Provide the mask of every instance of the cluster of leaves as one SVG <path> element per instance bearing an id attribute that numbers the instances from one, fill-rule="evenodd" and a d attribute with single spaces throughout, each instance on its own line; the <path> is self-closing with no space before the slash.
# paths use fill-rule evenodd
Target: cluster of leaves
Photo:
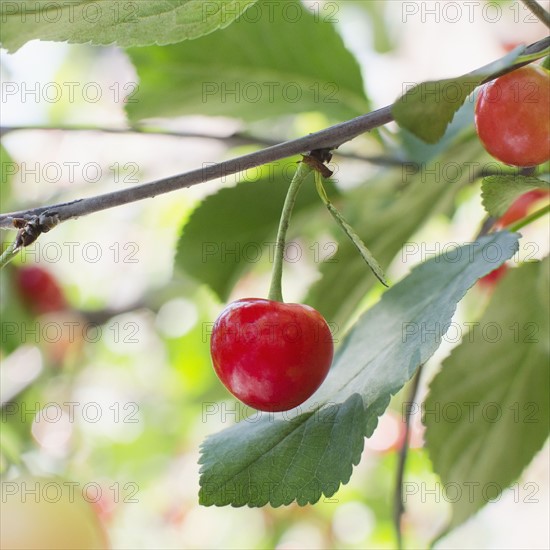
<path id="1" fill-rule="evenodd" d="M 391 399 L 436 351 L 460 301 L 477 280 L 501 265 L 517 251 L 519 235 L 505 231 L 491 234 L 424 263 L 391 288 L 351 326 L 340 345 L 330 375 L 318 393 L 288 417 L 269 415 L 254 423 L 241 423 L 208 438 L 202 446 L 200 503 L 207 505 L 253 506 L 316 503 L 322 495 L 331 496 L 348 480 L 361 455 L 365 437 L 371 436 Z M 96 28 L 84 20 L 69 23 L 69 11 L 56 26 L 20 24 L 8 17 L 2 43 L 12 51 L 33 38 L 126 46 L 141 82 L 126 110 L 131 123 L 150 117 L 196 114 L 234 116 L 250 122 L 320 110 L 329 121 L 357 116 L 370 110 L 358 63 L 345 47 L 333 24 L 308 12 L 297 0 L 287 0 L 301 16 L 290 21 L 279 2 L 268 7 L 268 0 L 222 1 L 203 3 L 218 8 L 208 12 L 195 0 L 179 0 L 172 2 L 140 1 L 138 11 L 122 20 L 104 1 L 97 2 L 109 19 Z M 462 409 L 461 422 L 426 418 L 426 443 L 436 471 L 445 483 L 493 482 L 504 488 L 515 480 L 547 438 L 549 403 L 545 362 L 548 356 L 548 317 L 538 304 L 548 304 L 548 260 L 523 265 L 508 275 L 492 297 L 480 323 L 496 322 L 501 326 L 535 324 L 538 338 L 517 340 L 510 330 L 495 344 L 481 337 L 476 328 L 452 353 L 432 382 L 426 407 L 457 402 Z M 470 182 L 468 164 L 487 157 L 473 136 L 471 92 L 482 82 L 511 65 L 523 62 L 521 46 L 499 61 L 469 75 L 416 86 L 394 104 L 392 112 L 401 129 L 391 139 L 403 151 L 403 162 L 420 168 L 404 180 L 402 166 L 381 168 L 367 183 L 344 193 L 331 183 L 329 193 L 341 202 L 347 218 L 383 266 L 388 266 L 424 223 L 435 215 L 452 213 L 457 193 Z M 288 181 L 281 165 L 265 167 L 260 177 L 222 190 L 202 201 L 182 230 L 175 262 L 177 269 L 209 287 L 223 302 L 253 264 L 238 255 L 204 257 L 204 243 L 265 243 L 273 240 Z M 330 238 L 338 244 L 335 256 L 320 266 L 320 277 L 304 299 L 335 325 L 344 328 L 375 281 L 351 243 L 336 231 Z M 543 179 L 515 176 L 487 178 L 483 185 L 484 206 L 490 216 L 500 217 L 513 200 L 527 190 L 548 185 Z M 231 89 L 251 80 L 267 91 L 273 82 L 295 82 L 301 91 L 300 102 L 276 101 L 267 93 L 249 103 L 230 93 L 225 102 L 205 100 L 204 84 Z M 538 422 L 530 424 L 503 420 L 492 424 L 479 416 L 472 423 L 465 407 L 473 401 L 482 405 L 493 401 L 506 411 L 515 403 L 536 403 Z M 323 235 L 326 215 L 311 185 L 304 187 L 296 205 L 292 230 L 303 235 Z M 479 492 L 475 499 L 461 499 L 454 503 L 450 528 L 460 524 L 486 503 L 488 496 Z M 441 178 L 437 168 L 450 161 L 464 169 L 452 184 Z M 380 147 L 382 140 L 375 134 L 369 138 L 372 148 Z M 237 17 L 248 9 L 255 10 L 254 17 Z M 331 100 L 336 82 L 339 101 Z M 498 259 L 492 261 L 491 248 L 499 251 Z M 506 451 L 511 460 L 499 460 Z"/>

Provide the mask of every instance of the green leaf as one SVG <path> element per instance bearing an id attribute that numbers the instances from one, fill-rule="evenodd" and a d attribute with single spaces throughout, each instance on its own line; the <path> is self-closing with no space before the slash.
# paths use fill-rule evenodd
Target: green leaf
<path id="1" fill-rule="evenodd" d="M 256 181 L 242 182 L 235 187 L 225 188 L 203 200 L 193 213 L 185 226 L 177 247 L 176 266 L 203 283 L 207 284 L 219 297 L 221 301 L 225 301 L 234 285 L 244 272 L 256 265 L 261 259 L 272 258 L 274 251 L 276 230 L 289 183 L 288 170 L 283 170 L 280 164 L 263 166 L 263 176 Z M 298 195 L 294 209 L 293 220 L 301 213 L 313 207 L 322 207 L 312 182 L 308 180 L 303 186 Z M 289 159 L 286 169 L 294 162 Z"/>
<path id="2" fill-rule="evenodd" d="M 0 210 L 6 211 L 8 207 L 11 194 L 11 180 L 13 175 L 17 170 L 16 164 L 10 156 L 8 152 L 3 145 L 0 144 Z"/>
<path id="3" fill-rule="evenodd" d="M 363 447 L 364 433 L 364 413 L 362 398 L 355 393 L 341 405 L 329 405 L 323 410 L 301 415 L 295 419 L 285 420 L 262 418 L 259 422 L 238 424 L 207 439 L 202 447 L 200 491 L 199 498 L 202 505 L 263 506 L 269 502 L 273 506 L 287 505 L 294 501 L 301 505 L 318 502 L 322 495 L 331 496 L 338 490 L 340 481 L 347 482 L 351 478 L 352 464 L 358 465 Z"/>
<path id="4" fill-rule="evenodd" d="M 108 0 L 73 0 L 65 2 L 51 2 L 47 0 L 25 0 L 16 2 L 2 2 L 2 45 L 12 53 L 32 39 L 55 41 L 66 41 L 70 43 L 91 43 L 95 45 L 107 45 L 115 43 L 122 47 L 170 44 L 196 38 L 227 26 L 257 0 L 144 0 L 124 2 Z"/>
<path id="5" fill-rule="evenodd" d="M 371 435 L 391 398 L 436 350 L 451 321 L 457 303 L 476 280 L 495 268 L 495 263 L 487 261 L 487 251 L 496 247 L 502 252 L 502 261 L 511 256 L 517 248 L 517 235 L 501 232 L 485 237 L 474 243 L 458 248 L 451 262 L 448 255 L 435 258 L 415 268 L 411 274 L 386 292 L 380 301 L 360 318 L 339 348 L 332 368 L 325 382 L 318 391 L 300 407 L 283 414 L 261 414 L 207 438 L 202 447 L 200 503 L 206 505 L 261 506 L 268 503 L 277 506 L 295 501 L 302 505 L 316 502 L 322 495 L 330 496 L 350 478 L 352 467 L 358 463 L 363 446 L 362 437 Z"/>
<path id="6" fill-rule="evenodd" d="M 387 3 L 383 1 L 377 1 L 357 2 L 351 3 L 346 0 L 339 0 L 338 10 L 350 10 L 350 16 L 354 16 L 355 19 L 362 15 L 360 10 L 365 11 L 368 15 L 368 26 L 369 30 L 372 35 L 371 41 L 373 50 L 379 53 L 387 53 L 395 48 L 396 34 L 391 32 L 391 27 L 386 23 L 389 16 Z M 335 10 L 335 3 L 332 2 L 327 5 L 327 10 L 330 7 Z"/>
<path id="7" fill-rule="evenodd" d="M 0 294 L 2 298 L 0 301 L 0 332 L 1 336 L 0 351 L 0 356 L 6 356 L 15 350 L 22 344 L 29 342 L 36 343 L 34 339 L 21 329 L 21 327 L 31 326 L 36 326 L 36 320 L 22 302 L 15 283 L 15 271 L 11 264 L 0 269 Z M 14 238 L 14 234 L 10 232 L 6 232 L 6 241 L 0 240 L 1 250 L 3 254 L 12 243 Z M 3 231 L 0 235 L 0 238 L 4 235 Z"/>
<path id="8" fill-rule="evenodd" d="M 461 106 L 456 113 L 452 121 L 447 128 L 443 137 L 436 144 L 429 144 L 419 138 L 404 128 L 400 128 L 399 135 L 401 139 L 402 148 L 406 154 L 406 158 L 411 159 L 419 163 L 426 163 L 438 156 L 444 154 L 449 149 L 459 136 L 467 132 L 473 134 L 474 107 L 474 103 L 468 101 Z"/>
<path id="9" fill-rule="evenodd" d="M 426 82 L 414 86 L 398 99 L 393 106 L 392 111 L 396 121 L 401 127 L 405 128 L 426 142 L 432 144 L 436 143 L 445 133 L 447 127 L 452 120 L 455 114 L 475 88 L 491 76 L 511 66 L 526 46 L 520 46 L 504 57 L 478 70 L 460 77 Z"/>
<path id="10" fill-rule="evenodd" d="M 482 202 L 488 214 L 496 218 L 501 217 L 515 201 L 518 197 L 531 190 L 539 188 L 550 189 L 550 184 L 535 177 L 530 177 L 518 175 L 499 175 L 484 177 L 482 184 Z"/>
<path id="11" fill-rule="evenodd" d="M 321 18 L 315 17 L 296 0 L 275 3 L 261 0 L 227 29 L 196 40 L 162 48 L 154 47 L 128 50 L 130 57 L 138 72 L 140 85 L 127 104 L 127 112 L 130 119 L 136 121 L 147 117 L 193 115 L 230 116 L 253 120 L 316 110 L 338 119 L 350 118 L 369 111 L 369 104 L 365 95 L 359 66 L 332 25 Z"/>
<path id="12" fill-rule="evenodd" d="M 453 484 L 451 529 L 463 522 L 512 483 L 542 446 L 548 436 L 550 407 L 549 398 L 548 354 L 550 349 L 548 312 L 546 307 L 549 302 L 549 261 L 528 263 L 509 272 L 499 284 L 484 315 L 463 338 L 463 342 L 454 350 L 430 385 L 430 392 L 425 404 L 426 444 L 436 472 L 440 475 L 444 484 Z"/>
<path id="13" fill-rule="evenodd" d="M 545 49 L 535 53 L 531 54 L 522 55 L 517 58 L 516 63 L 517 64 L 529 63 L 538 60 L 543 57 L 548 55 L 550 52 L 550 47 L 545 48 Z"/>
<path id="14" fill-rule="evenodd" d="M 370 249 L 381 265 L 388 266 L 401 249 L 404 258 L 419 251 L 422 243 L 410 242 L 411 238 L 427 220 L 451 207 L 454 198 L 463 185 L 469 183 L 471 170 L 486 155 L 478 140 L 473 139 L 465 143 L 455 143 L 443 154 L 427 162 L 407 162 L 401 168 L 383 172 L 344 196 L 346 209 L 341 208 L 350 224 Z M 348 239 L 335 235 L 338 250 L 330 261 L 321 265 L 322 278 L 312 286 L 305 301 L 323 314 L 326 319 L 343 326 L 354 312 L 360 302 L 376 281 L 372 277 L 366 276 L 364 262 Z"/>

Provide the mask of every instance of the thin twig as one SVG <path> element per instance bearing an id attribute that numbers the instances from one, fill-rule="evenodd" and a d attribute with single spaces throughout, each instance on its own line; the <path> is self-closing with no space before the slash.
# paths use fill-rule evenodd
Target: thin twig
<path id="1" fill-rule="evenodd" d="M 270 147 L 281 143 L 274 139 L 237 132 L 226 135 L 209 134 L 203 132 L 171 130 L 141 126 L 134 126 L 122 128 L 61 125 L 57 126 L 35 125 L 26 125 L 24 126 L 0 126 L 0 137 L 13 132 L 38 130 L 38 131 L 83 132 L 95 132 L 111 134 L 133 134 L 149 136 L 160 136 L 197 139 L 206 139 L 224 142 L 230 146 L 257 145 Z M 402 166 L 405 161 L 398 158 L 386 155 L 361 155 L 349 152 L 334 151 L 338 157 L 366 162 L 377 165 L 388 166 Z"/>
<path id="2" fill-rule="evenodd" d="M 550 13 L 545 10 L 536 0 L 522 0 L 523 4 L 542 22 L 550 29 Z"/>
<path id="3" fill-rule="evenodd" d="M 409 447 L 409 440 L 411 428 L 411 420 L 413 407 L 409 405 L 415 403 L 422 371 L 424 365 L 420 365 L 413 379 L 407 403 L 409 404 L 407 409 L 404 441 L 400 451 L 396 476 L 396 484 L 394 496 L 394 525 L 396 534 L 398 549 L 402 550 L 402 535 L 401 520 L 405 510 L 403 499 L 403 482 L 406 463 Z"/>
<path id="4" fill-rule="evenodd" d="M 14 217 L 29 220 L 45 212 L 51 217 L 55 216 L 60 222 L 141 200 L 188 187 L 233 174 L 252 168 L 317 149 L 335 149 L 361 134 L 384 125 L 394 120 L 392 113 L 393 104 L 380 109 L 297 139 L 285 142 L 226 161 L 210 165 L 182 174 L 130 188 L 84 199 L 0 215 L 0 228 L 13 228 Z M 550 43 L 550 38 L 546 38 L 531 45 L 525 49 L 524 54 L 531 54 L 545 50 Z M 504 69 L 500 74 L 515 70 L 526 62 Z"/>

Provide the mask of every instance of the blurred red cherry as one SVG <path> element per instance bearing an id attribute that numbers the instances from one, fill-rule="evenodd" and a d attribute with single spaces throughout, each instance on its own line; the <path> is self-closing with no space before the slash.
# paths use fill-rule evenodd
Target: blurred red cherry
<path id="1" fill-rule="evenodd" d="M 478 282 L 482 288 L 483 287 L 487 289 L 491 289 L 495 287 L 499 281 L 506 273 L 508 269 L 507 264 L 503 264 L 485 276 L 478 280 Z"/>
<path id="2" fill-rule="evenodd" d="M 38 266 L 25 266 L 17 268 L 15 275 L 15 285 L 20 296 L 25 305 L 36 314 L 41 314 L 50 313 L 63 310 L 67 308 L 67 303 L 63 291 L 54 276 L 43 268 Z"/>
<path id="3" fill-rule="evenodd" d="M 478 136 L 485 149 L 495 158 L 509 165 L 527 167 L 544 163 L 550 159 L 550 72 L 538 65 L 528 65 L 515 70 L 483 85 L 479 91 L 476 101 L 474 119 Z"/>

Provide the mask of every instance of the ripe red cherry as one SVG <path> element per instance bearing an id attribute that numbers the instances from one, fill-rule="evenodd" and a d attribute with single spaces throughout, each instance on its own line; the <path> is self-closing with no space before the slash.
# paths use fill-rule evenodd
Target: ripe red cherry
<path id="1" fill-rule="evenodd" d="M 518 197 L 498 221 L 496 226 L 505 227 L 525 217 L 528 213 L 532 204 L 548 196 L 549 194 L 548 190 L 542 189 L 534 189 Z"/>
<path id="2" fill-rule="evenodd" d="M 62 290 L 55 278 L 49 272 L 38 266 L 25 266 L 17 269 L 15 276 L 15 283 L 21 298 L 26 305 L 36 313 L 39 314 L 49 313 L 62 310 L 66 308 L 67 304 Z"/>
<path id="3" fill-rule="evenodd" d="M 537 65 L 529 65 L 514 71 L 484 85 L 479 92 L 475 108 L 475 123 L 478 135 L 486 150 L 495 158 L 509 165 L 522 166 L 533 166 L 548 161 L 550 157 L 550 77 L 547 70 Z"/>
<path id="4" fill-rule="evenodd" d="M 333 356 L 333 343 L 330 329 L 321 314 L 307 305 L 280 302 L 256 298 L 246 298 L 231 303 L 220 315 L 214 325 L 211 340 L 211 354 L 214 368 L 221 381 L 232 394 L 244 403 L 256 409 L 273 412 L 289 410 L 301 404 L 315 392 L 328 374 Z"/>

